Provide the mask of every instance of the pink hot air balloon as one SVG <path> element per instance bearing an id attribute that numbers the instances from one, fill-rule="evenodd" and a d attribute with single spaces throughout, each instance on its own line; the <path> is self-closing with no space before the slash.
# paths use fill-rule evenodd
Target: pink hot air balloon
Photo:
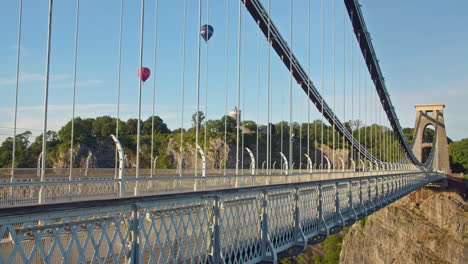
<path id="1" fill-rule="evenodd" d="M 143 68 L 137 70 L 137 75 L 140 77 L 141 81 L 145 82 L 150 76 L 151 73 L 149 68 L 145 67 L 141 67 Z"/>

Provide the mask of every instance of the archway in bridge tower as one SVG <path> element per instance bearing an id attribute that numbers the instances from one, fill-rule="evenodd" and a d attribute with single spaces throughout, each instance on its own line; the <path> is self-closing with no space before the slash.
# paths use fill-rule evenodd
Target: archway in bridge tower
<path id="1" fill-rule="evenodd" d="M 432 124 L 428 124 L 424 129 L 423 136 L 423 144 L 428 143 L 432 144 L 433 142 L 435 131 L 435 129 L 433 125 Z"/>
<path id="2" fill-rule="evenodd" d="M 434 140 L 435 130 L 434 126 L 431 124 L 429 124 L 424 127 L 422 138 L 422 163 L 425 163 L 429 157 L 432 149 Z"/>
<path id="3" fill-rule="evenodd" d="M 414 134 L 414 139 L 412 148 L 416 158 L 424 163 L 428 158 L 431 153 L 431 148 L 436 146 L 437 150 L 433 157 L 435 162 L 432 167 L 435 169 L 441 170 L 450 173 L 450 166 L 448 154 L 448 145 L 445 127 L 444 116 L 444 112 L 443 112 L 445 105 L 441 104 L 427 104 L 425 105 L 416 105 L 416 116 Z"/>

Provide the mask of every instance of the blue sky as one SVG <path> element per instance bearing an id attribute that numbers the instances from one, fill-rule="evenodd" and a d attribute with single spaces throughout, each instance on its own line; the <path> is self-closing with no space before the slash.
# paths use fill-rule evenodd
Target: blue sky
<path id="1" fill-rule="evenodd" d="M 442 7 L 439 1 L 378 1 L 362 0 L 362 8 L 394 104 L 403 127 L 414 126 L 414 104 L 444 103 L 448 135 L 453 139 L 467 138 L 468 124 L 465 120 L 468 113 L 464 104 L 468 95 L 468 20 L 464 11 L 468 10 L 468 2 L 460 0 L 446 1 Z M 229 1 L 229 22 L 226 30 L 226 1 L 209 1 L 208 17 L 204 0 L 202 22 L 213 25 L 215 33 L 208 43 L 208 76 L 206 72 L 206 45 L 202 41 L 201 60 L 201 110 L 205 112 L 205 95 L 208 99 L 208 119 L 220 118 L 225 112 L 224 98 L 227 78 L 228 88 L 228 109 L 235 107 L 238 86 L 241 91 L 241 106 L 245 119 L 257 120 L 257 99 L 260 123 L 266 123 L 267 44 L 263 36 L 258 40 L 258 29 L 248 13 L 243 19 L 240 87 L 238 83 L 237 62 L 237 35 L 238 1 Z M 197 0 L 187 0 L 187 21 L 185 82 L 182 76 L 183 1 L 159 0 L 157 49 L 154 44 L 155 0 L 146 0 L 144 42 L 144 65 L 152 69 L 152 77 L 143 85 L 143 120 L 151 115 L 153 87 L 156 89 L 156 115 L 160 115 L 173 130 L 181 125 L 181 94 L 183 80 L 185 85 L 184 127 L 190 126 L 190 117 L 196 108 L 196 94 L 198 19 Z M 337 0 L 335 21 L 336 69 L 333 75 L 333 1 L 324 1 L 324 80 L 321 79 L 321 23 L 320 0 L 311 0 L 311 45 L 310 56 L 311 76 L 316 86 L 324 90 L 325 98 L 330 106 L 334 107 L 340 119 L 361 119 L 366 123 L 375 122 L 375 113 L 370 117 L 370 110 L 365 114 L 364 109 L 376 109 L 375 103 L 364 99 L 364 91 L 369 95 L 371 87 L 347 19 L 343 29 L 343 1 Z M 120 1 L 112 0 L 99 1 L 81 0 L 79 30 L 77 73 L 76 116 L 91 117 L 102 115 L 116 115 Z M 42 130 L 42 113 L 48 0 L 24 0 L 20 69 L 18 127 L 35 131 Z M 57 129 L 71 118 L 75 13 L 76 1 L 54 1 L 51 61 L 51 76 L 49 104 L 49 128 Z M 18 1 L 3 1 L 0 10 L 0 92 L 0 140 L 12 133 L 16 62 L 18 19 Z M 137 117 L 137 101 L 138 81 L 136 73 L 139 63 L 139 41 L 140 1 L 125 0 L 124 7 L 121 88 L 121 119 Z M 289 120 L 289 73 L 272 50 L 271 70 L 273 121 Z M 307 0 L 293 0 L 293 50 L 303 66 L 308 69 L 308 53 Z M 290 41 L 289 0 L 272 0 L 272 18 L 284 38 Z M 307 102 L 304 94 L 293 80 L 293 121 L 303 122 L 307 120 Z M 311 119 L 321 118 L 318 110 L 312 109 Z M 346 65 L 343 64 L 343 39 L 346 47 Z M 346 90 L 346 108 L 343 108 L 343 84 Z M 230 41 L 226 57 L 226 33 Z M 208 95 L 204 92 L 208 78 Z M 226 60 L 228 60 L 228 69 L 226 77 Z M 335 79 L 335 105 L 333 89 Z M 346 79 L 342 79 L 345 67 Z M 157 57 L 154 65 L 155 49 Z"/>

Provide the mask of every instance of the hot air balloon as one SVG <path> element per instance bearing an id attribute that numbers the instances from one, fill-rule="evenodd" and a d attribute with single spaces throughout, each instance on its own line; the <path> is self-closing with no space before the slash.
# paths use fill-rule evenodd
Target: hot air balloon
<path id="1" fill-rule="evenodd" d="M 137 74 L 139 78 L 140 76 L 141 81 L 145 82 L 150 76 L 151 73 L 149 68 L 145 67 L 140 68 L 137 70 Z"/>
<path id="2" fill-rule="evenodd" d="M 204 25 L 200 27 L 200 34 L 206 42 L 211 38 L 214 32 L 214 30 L 212 26 L 210 25 Z"/>

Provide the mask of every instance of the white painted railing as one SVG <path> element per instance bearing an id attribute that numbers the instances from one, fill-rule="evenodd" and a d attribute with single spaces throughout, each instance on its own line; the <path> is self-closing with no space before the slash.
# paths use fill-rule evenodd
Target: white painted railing
<path id="1" fill-rule="evenodd" d="M 88 202 L 79 202 L 18 208 L 0 208 L 0 262 L 5 263 L 254 263 L 262 261 L 274 261 L 279 257 L 294 255 L 303 250 L 307 244 L 322 242 L 328 235 L 334 233 L 399 198 L 429 183 L 443 178 L 442 174 L 415 173 L 330 180 L 224 190 L 116 199 Z"/>
<path id="2" fill-rule="evenodd" d="M 330 179 L 338 179 L 407 173 L 402 171 L 370 171 L 360 172 L 342 171 L 330 172 L 325 171 L 308 174 L 300 174 L 282 175 L 279 170 L 273 175 L 258 174 L 241 176 L 216 174 L 217 170 L 209 171 L 206 177 L 185 176 L 181 177 L 177 174 L 157 174 L 152 177 L 148 175 L 136 179 L 129 168 L 125 172 L 125 178 L 115 178 L 111 176 L 105 177 L 103 172 L 100 177 L 74 177 L 75 181 L 69 181 L 67 176 L 55 175 L 40 183 L 39 179 L 16 176 L 17 182 L 11 183 L 7 178 L 0 185 L 0 208 L 40 204 L 58 203 L 76 201 L 118 198 L 173 193 L 221 189 L 278 184 L 325 180 Z M 164 173 L 171 172 L 165 169 Z"/>

